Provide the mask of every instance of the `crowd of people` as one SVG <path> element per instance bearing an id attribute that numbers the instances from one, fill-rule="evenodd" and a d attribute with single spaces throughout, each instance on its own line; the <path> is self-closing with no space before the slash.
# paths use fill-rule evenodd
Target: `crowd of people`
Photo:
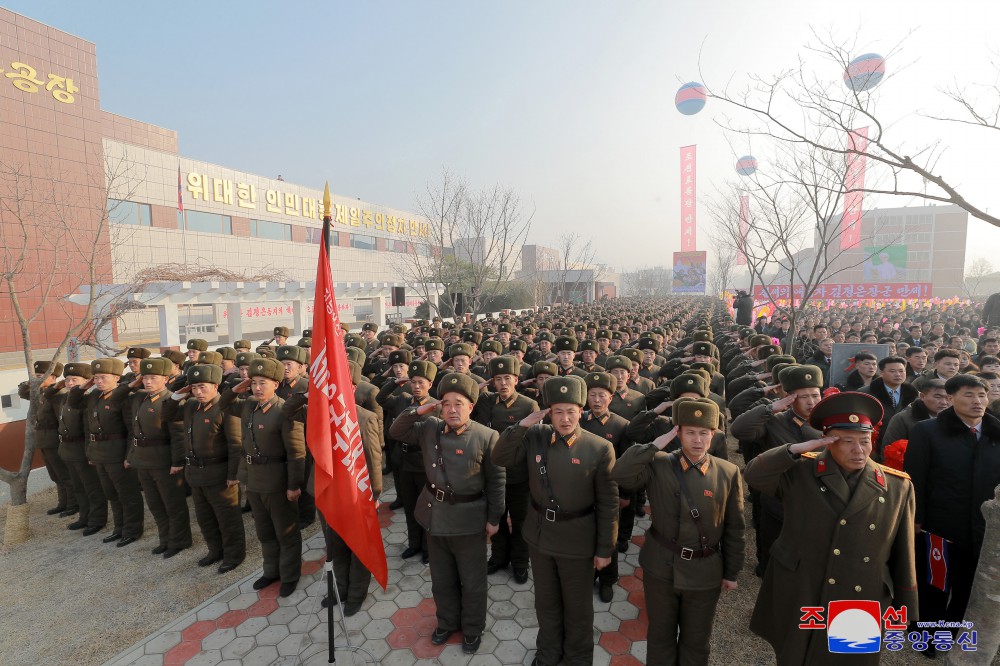
<path id="1" fill-rule="evenodd" d="M 618 577 L 618 558 L 639 530 L 636 517 L 652 516 L 639 554 L 649 622 L 647 664 L 707 664 L 715 609 L 722 594 L 737 589 L 750 529 L 755 536 L 755 573 L 763 579 L 749 628 L 772 644 L 779 663 L 806 663 L 829 653 L 824 635 L 800 629 L 803 608 L 824 607 L 832 600 L 874 600 L 902 621 L 962 621 L 983 542 L 985 522 L 979 508 L 1000 482 L 1000 326 L 988 325 L 975 305 L 810 308 L 800 314 L 796 333 L 785 316 L 748 318 L 744 294 L 734 313 L 722 300 L 702 298 L 620 299 L 451 323 L 438 318 L 385 328 L 369 323 L 343 336 L 373 494 L 379 499 L 384 473 L 393 475 L 393 509 L 405 511 L 407 540 L 402 559 L 420 558 L 429 565 L 438 623 L 430 641 L 441 644 L 460 631 L 466 653 L 476 653 L 485 630 L 489 576 L 508 567 L 517 582 L 533 580 L 539 628 L 534 665 L 589 664 L 593 661 L 593 595 L 611 602 Z M 208 549 L 196 564 L 228 572 L 244 563 L 246 544 L 242 512 L 251 511 L 264 562 L 256 590 L 279 582 L 282 597 L 295 591 L 301 568 L 301 530 L 316 519 L 311 458 L 305 439 L 311 336 L 276 327 L 272 339 L 255 347 L 248 339 L 210 351 L 206 340 L 190 339 L 185 352 L 132 347 L 119 358 L 101 358 L 89 363 L 35 363 L 35 381 L 21 384 L 22 397 L 33 399 L 31 431 L 58 492 L 58 506 L 50 509 L 86 537 L 107 531 L 102 541 L 124 549 L 142 536 L 148 506 L 159 538 L 151 554 L 171 558 L 193 545 L 187 495 Z M 371 575 L 320 515 L 345 616 L 356 614 L 368 596 Z M 833 344 L 852 341 L 891 345 L 888 357 L 854 355 L 855 369 L 842 386 L 829 385 Z M 913 646 L 930 655 L 961 638 L 945 630 Z M 947 573 L 928 577 L 929 561 L 947 550 Z M 752 525 L 745 524 L 746 481 L 752 506 Z"/>

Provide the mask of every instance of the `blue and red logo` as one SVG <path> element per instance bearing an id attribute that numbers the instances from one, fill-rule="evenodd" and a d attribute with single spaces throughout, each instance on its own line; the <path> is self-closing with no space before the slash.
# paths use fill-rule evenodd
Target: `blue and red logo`
<path id="1" fill-rule="evenodd" d="M 853 654 L 879 653 L 881 646 L 882 629 L 881 622 L 881 610 L 879 602 L 867 600 L 842 600 L 830 602 L 828 608 L 828 626 L 827 630 L 828 648 L 831 653 Z"/>

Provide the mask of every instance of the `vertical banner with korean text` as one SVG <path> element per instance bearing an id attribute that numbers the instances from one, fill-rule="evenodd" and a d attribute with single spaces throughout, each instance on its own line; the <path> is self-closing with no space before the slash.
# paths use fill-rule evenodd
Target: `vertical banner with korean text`
<path id="1" fill-rule="evenodd" d="M 696 251 L 696 144 L 680 148 L 681 166 L 681 252 L 687 252 Z"/>
<path id="2" fill-rule="evenodd" d="M 868 127 L 849 131 L 848 139 L 848 152 L 846 159 L 844 209 L 841 226 L 840 249 L 849 249 L 859 246 L 861 239 L 861 220 L 863 212 L 863 197 L 865 162 L 865 158 L 863 154 L 867 149 L 868 141 Z"/>
<path id="3" fill-rule="evenodd" d="M 745 265 L 747 262 L 747 257 L 745 252 L 749 227 L 749 196 L 743 194 L 740 198 L 739 221 L 739 235 L 736 262 L 737 265 Z"/>

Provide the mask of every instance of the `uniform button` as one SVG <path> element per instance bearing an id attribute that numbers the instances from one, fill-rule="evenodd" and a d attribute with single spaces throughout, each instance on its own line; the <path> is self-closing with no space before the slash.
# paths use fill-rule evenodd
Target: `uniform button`
<path id="1" fill-rule="evenodd" d="M 834 555 L 839 556 L 841 553 L 840 549 L 834 549 L 833 552 Z"/>
<path id="2" fill-rule="evenodd" d="M 828 583 L 832 585 L 837 583 L 836 582 L 835 579 L 831 578 L 828 581 Z"/>
<path id="3" fill-rule="evenodd" d="M 826 487 L 822 486 L 820 488 L 821 492 L 826 492 Z"/>
<path id="4" fill-rule="evenodd" d="M 432 506 L 429 502 L 427 505 L 428 508 L 431 508 Z"/>
<path id="5" fill-rule="evenodd" d="M 432 464 L 432 468 L 436 468 L 436 463 L 434 464 Z"/>
<path id="6" fill-rule="evenodd" d="M 867 556 L 863 558 L 863 561 L 866 563 L 870 562 L 870 557 L 867 557 Z"/>
<path id="7" fill-rule="evenodd" d="M 879 503 L 885 503 L 885 498 L 883 497 L 879 497 L 878 499 Z"/>
<path id="8" fill-rule="evenodd" d="M 856 592 L 861 592 L 862 588 L 859 584 L 858 586 L 854 586 L 856 587 L 854 588 Z"/>
<path id="9" fill-rule="evenodd" d="M 846 525 L 847 523 L 846 519 L 841 519 L 840 521 L 840 525 Z"/>
<path id="10" fill-rule="evenodd" d="M 873 531 L 876 529 L 876 525 L 874 524 L 870 524 L 869 526 L 869 530 Z"/>
<path id="11" fill-rule="evenodd" d="M 435 484 L 431 484 L 431 488 L 434 489 L 436 488 L 436 485 Z"/>

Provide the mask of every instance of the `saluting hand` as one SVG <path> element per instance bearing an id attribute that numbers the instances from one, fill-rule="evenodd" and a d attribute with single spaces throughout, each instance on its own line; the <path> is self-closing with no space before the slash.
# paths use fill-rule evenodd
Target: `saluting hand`
<path id="1" fill-rule="evenodd" d="M 182 466 L 171 466 L 169 470 L 169 474 L 172 475 L 176 474 L 180 472 L 184 469 Z"/>
<path id="2" fill-rule="evenodd" d="M 780 388 L 780 384 L 773 384 L 771 385 L 765 386 L 764 389 L 765 394 L 770 393 Z"/>
<path id="3" fill-rule="evenodd" d="M 440 400 L 431 400 L 416 408 L 416 413 L 420 415 L 425 415 L 437 410 L 441 404 Z"/>
<path id="4" fill-rule="evenodd" d="M 768 372 L 763 372 L 765 373 L 758 373 L 755 375 L 756 379 L 760 380 L 761 379 L 771 378 L 772 377 L 772 373 Z"/>
<path id="5" fill-rule="evenodd" d="M 517 424 L 522 427 L 530 427 L 541 422 L 548 414 L 550 410 L 547 407 L 546 409 L 530 413 Z"/>
<path id="6" fill-rule="evenodd" d="M 689 363 L 693 361 L 694 361 L 694 356 L 686 356 L 679 359 L 684 363 Z"/>
<path id="7" fill-rule="evenodd" d="M 534 386 L 537 382 L 537 378 L 531 378 L 525 380 L 520 383 L 521 387 L 527 387 Z"/>
<path id="8" fill-rule="evenodd" d="M 772 403 L 772 412 L 776 414 L 782 412 L 791 406 L 794 402 L 796 398 L 795 394 L 789 394 L 784 397 L 779 399 Z"/>
<path id="9" fill-rule="evenodd" d="M 240 383 L 233 387 L 233 392 L 238 394 L 242 394 L 246 392 L 250 385 L 250 380 L 249 378 L 240 382 Z"/>
<path id="10" fill-rule="evenodd" d="M 65 388 L 66 384 L 64 379 L 56 383 L 54 387 L 56 391 L 60 391 Z"/>
<path id="11" fill-rule="evenodd" d="M 397 386 L 402 386 L 409 382 L 409 378 L 405 377 L 401 378 L 399 378 L 395 379 L 395 384 L 396 382 Z"/>
<path id="12" fill-rule="evenodd" d="M 657 405 L 651 410 L 655 413 L 660 415 L 664 414 L 667 410 L 671 408 L 673 401 L 671 400 L 662 402 Z"/>
<path id="13" fill-rule="evenodd" d="M 679 427 L 675 425 L 670 431 L 654 439 L 652 443 L 661 451 L 665 449 L 667 445 L 675 439 L 679 432 Z"/>
<path id="14" fill-rule="evenodd" d="M 134 389 L 139 387 L 142 386 L 142 380 L 141 376 L 136 378 L 136 379 L 129 383 L 129 387 Z"/>
<path id="15" fill-rule="evenodd" d="M 480 391 L 485 390 L 493 380 L 493 378 L 489 378 L 478 384 L 478 387 Z"/>
<path id="16" fill-rule="evenodd" d="M 794 454 L 799 454 L 824 448 L 831 444 L 835 443 L 840 438 L 833 436 L 828 436 L 789 445 L 789 451 Z"/>

